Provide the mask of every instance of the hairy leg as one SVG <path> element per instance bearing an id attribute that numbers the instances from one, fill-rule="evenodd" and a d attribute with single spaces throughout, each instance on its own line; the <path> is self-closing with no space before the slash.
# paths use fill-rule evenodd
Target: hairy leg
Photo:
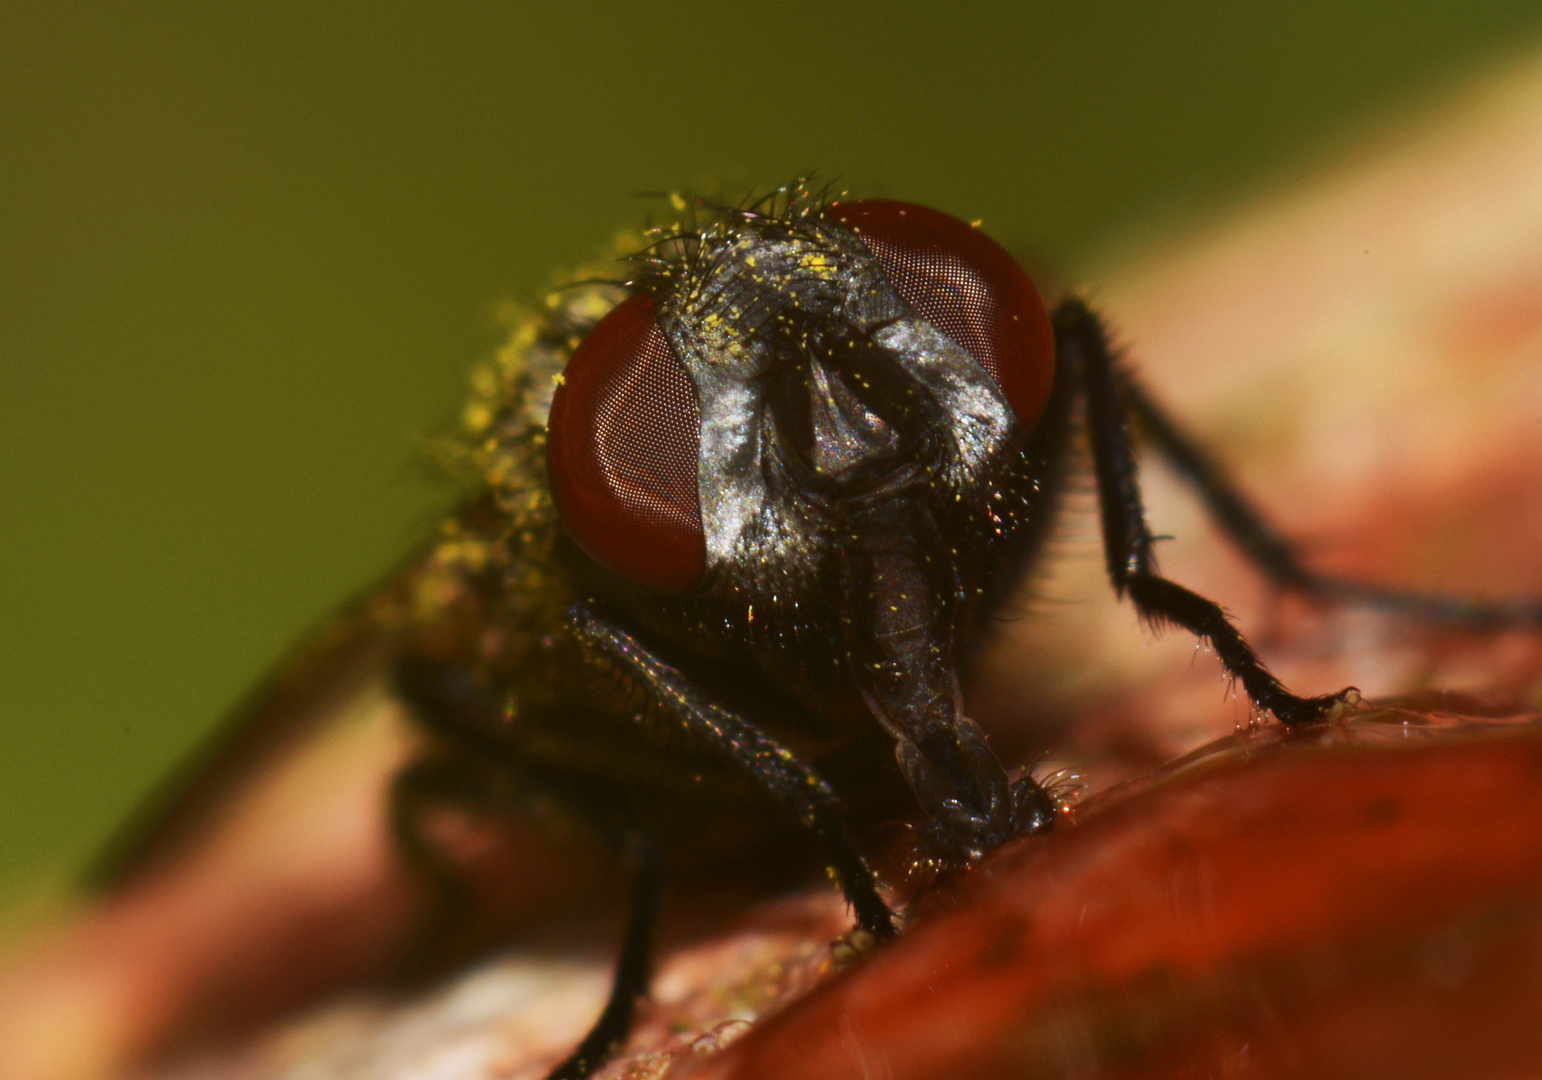
<path id="1" fill-rule="evenodd" d="M 660 709 L 694 737 L 736 766 L 820 841 L 860 925 L 881 942 L 896 934 L 892 915 L 877 892 L 877 880 L 850 837 L 838 798 L 825 780 L 750 721 L 722 707 L 620 626 L 602 617 L 584 603 L 572 609 L 573 633 L 600 659 L 631 680 Z"/>
<path id="2" fill-rule="evenodd" d="M 1528 597 L 1488 600 L 1460 596 L 1412 592 L 1315 573 L 1303 565 L 1298 551 L 1239 490 L 1216 461 L 1172 420 L 1139 385 L 1125 378 L 1119 385 L 1119 393 L 1138 431 L 1193 488 L 1219 527 L 1263 574 L 1275 584 L 1323 599 L 1396 611 L 1420 617 L 1482 628 L 1512 625 L 1542 625 L 1542 599 Z"/>
<path id="3" fill-rule="evenodd" d="M 1086 424 L 1093 457 L 1107 567 L 1111 582 L 1120 595 L 1128 594 L 1142 618 L 1153 625 L 1176 624 L 1211 644 L 1226 671 L 1240 682 L 1252 701 L 1288 725 L 1325 719 L 1355 696 L 1353 689 L 1307 699 L 1290 693 L 1265 667 L 1219 605 L 1159 575 L 1142 504 L 1128 422 L 1130 413 L 1122 376 L 1100 319 L 1079 300 L 1063 301 L 1054 316 L 1059 369 L 1080 382 L 1086 405 Z"/>

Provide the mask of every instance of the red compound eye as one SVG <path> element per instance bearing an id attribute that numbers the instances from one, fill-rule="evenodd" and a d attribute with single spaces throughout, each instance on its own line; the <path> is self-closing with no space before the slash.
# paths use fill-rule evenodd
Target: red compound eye
<path id="1" fill-rule="evenodd" d="M 1023 270 L 1007 252 L 981 232 L 944 213 L 913 204 L 886 200 L 839 202 L 827 208 L 824 215 L 852 229 L 880 261 L 891 286 L 918 315 L 970 353 L 995 380 L 1023 426 L 1031 430 L 1044 409 L 1054 377 L 1055 357 L 1052 329 L 1044 305 Z"/>
<path id="2" fill-rule="evenodd" d="M 591 330 L 572 356 L 552 400 L 547 437 L 548 477 L 556 507 L 572 539 L 598 564 L 638 584 L 668 591 L 687 591 L 699 582 L 707 560 L 698 489 L 700 410 L 688 372 L 668 344 L 655 318 L 651 298 L 641 293 L 622 302 Z"/>

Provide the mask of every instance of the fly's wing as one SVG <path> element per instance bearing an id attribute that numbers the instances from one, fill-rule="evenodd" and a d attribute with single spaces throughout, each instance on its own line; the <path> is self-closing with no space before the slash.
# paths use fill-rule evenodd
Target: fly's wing
<path id="1" fill-rule="evenodd" d="M 347 604 L 307 637 L 241 701 L 212 733 L 143 800 L 87 868 L 83 882 L 91 891 L 116 891 L 184 853 L 280 764 L 301 754 L 328 726 L 345 720 L 357 724 L 389 707 L 389 671 L 412 632 L 411 595 L 424 558 L 420 553 L 384 582 Z M 406 726 L 376 715 L 375 720 L 396 728 L 404 749 L 409 741 Z"/>

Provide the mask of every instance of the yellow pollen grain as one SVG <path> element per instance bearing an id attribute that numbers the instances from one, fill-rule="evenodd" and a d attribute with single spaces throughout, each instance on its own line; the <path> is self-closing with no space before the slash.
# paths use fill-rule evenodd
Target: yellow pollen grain
<path id="1" fill-rule="evenodd" d="M 483 402 L 473 401 L 466 406 L 462 418 L 465 429 L 471 434 L 479 434 L 486 430 L 491 423 L 493 414 L 491 408 Z"/>

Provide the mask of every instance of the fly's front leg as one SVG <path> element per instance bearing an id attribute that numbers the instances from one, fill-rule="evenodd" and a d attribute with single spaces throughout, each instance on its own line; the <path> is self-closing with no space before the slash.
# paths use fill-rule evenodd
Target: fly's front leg
<path id="1" fill-rule="evenodd" d="M 1231 481 L 1217 462 L 1186 434 L 1137 384 L 1127 381 L 1120 385 L 1121 396 L 1140 433 L 1194 489 L 1218 526 L 1273 583 L 1313 597 L 1393 611 L 1413 616 L 1479 628 L 1524 625 L 1542 626 L 1542 600 L 1528 597 L 1488 600 L 1462 596 L 1409 592 L 1316 573 L 1304 566 L 1296 549 Z"/>
<path id="2" fill-rule="evenodd" d="M 1152 538 L 1145 519 L 1128 428 L 1128 407 L 1124 398 L 1117 363 L 1100 320 L 1080 300 L 1064 301 L 1054 315 L 1058 370 L 1070 373 L 1080 381 L 1086 401 L 1086 423 L 1092 448 L 1107 567 L 1117 593 L 1128 594 L 1142 618 L 1155 625 L 1176 624 L 1211 644 L 1226 671 L 1237 679 L 1253 702 L 1287 725 L 1323 720 L 1359 697 L 1353 689 L 1307 699 L 1290 693 L 1267 669 L 1217 604 L 1158 575 L 1152 551 Z"/>
<path id="3" fill-rule="evenodd" d="M 893 916 L 877 892 L 877 879 L 850 838 L 840 802 L 831 787 L 814 770 L 748 720 L 728 710 L 697 688 L 682 672 L 662 660 L 623 628 L 595 613 L 587 604 L 579 603 L 572 610 L 572 628 L 577 639 L 614 668 L 631 678 L 649 698 L 693 737 L 737 767 L 820 841 L 860 926 L 882 942 L 895 935 Z"/>

